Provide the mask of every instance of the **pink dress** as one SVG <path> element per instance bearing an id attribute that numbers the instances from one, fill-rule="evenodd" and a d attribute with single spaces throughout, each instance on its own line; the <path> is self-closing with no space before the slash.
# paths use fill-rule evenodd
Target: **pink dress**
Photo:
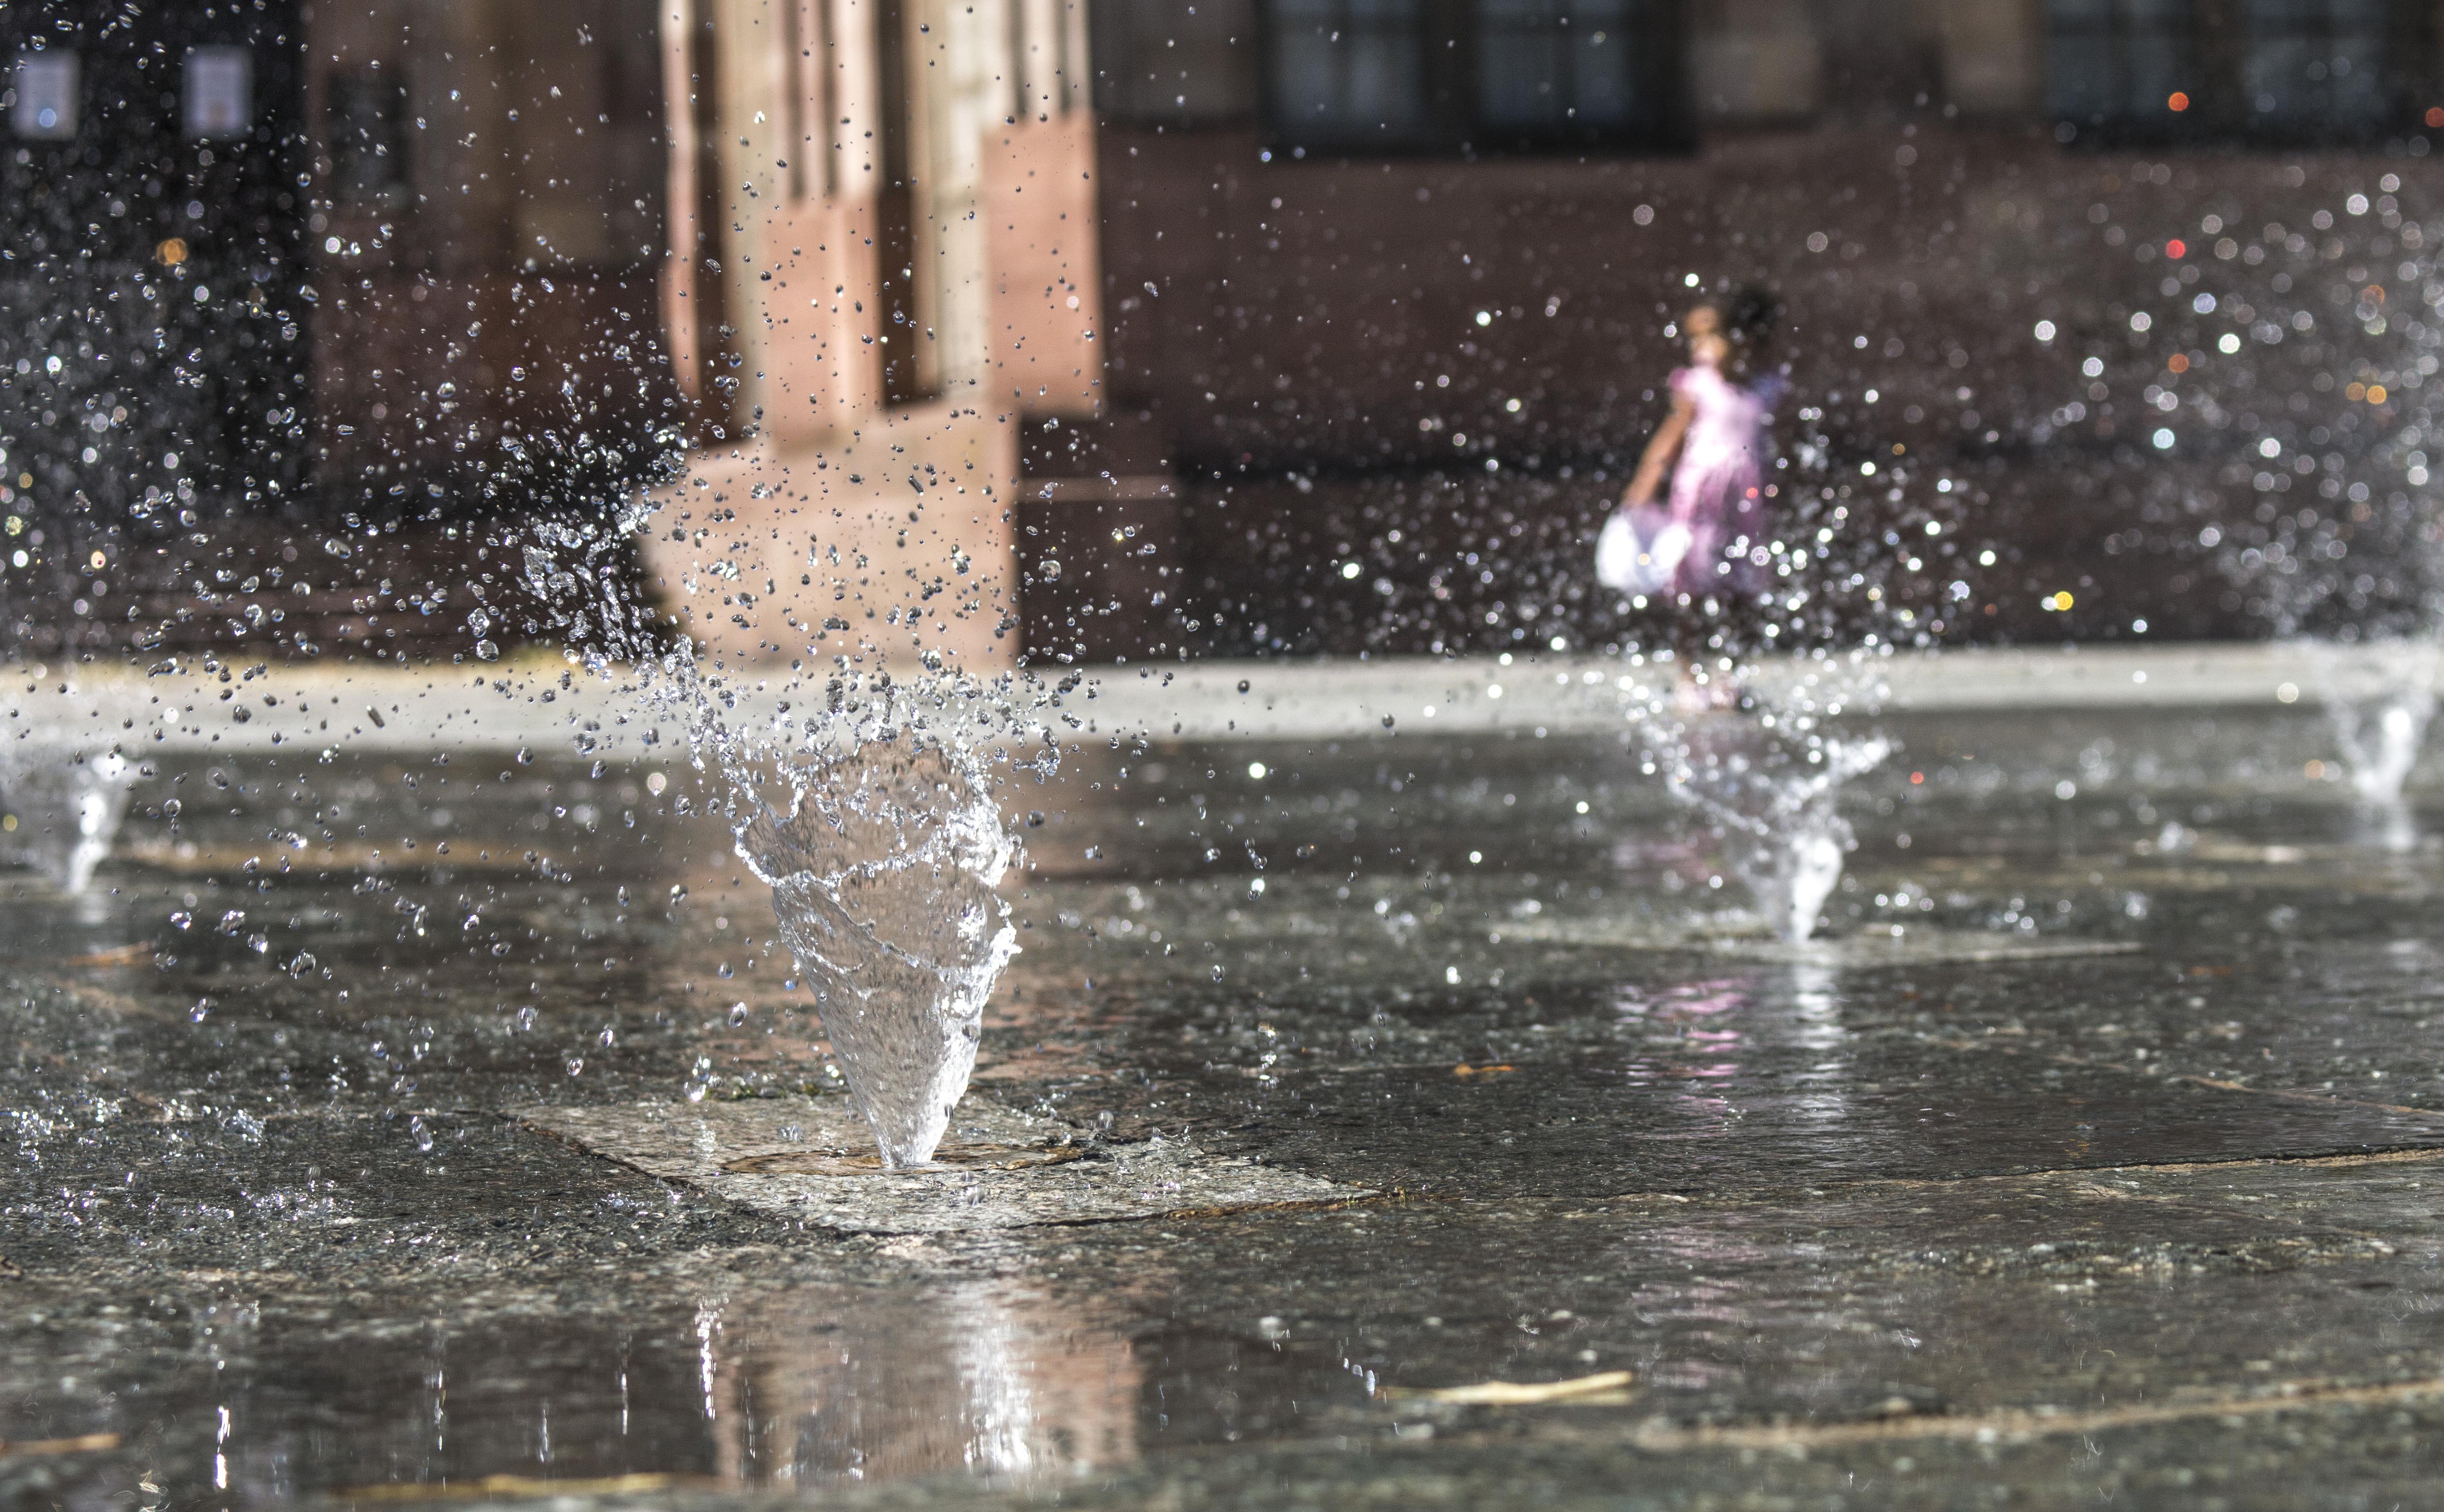
<path id="1" fill-rule="evenodd" d="M 1670 519 L 1690 528 L 1693 542 L 1671 584 L 1674 593 L 1752 592 L 1763 586 L 1767 574 L 1746 559 L 1727 560 L 1728 547 L 1741 537 L 1762 545 L 1774 503 L 1765 495 L 1770 460 L 1768 431 L 1774 407 L 1788 387 L 1779 373 L 1758 376 L 1745 385 L 1733 383 L 1715 368 L 1696 365 L 1673 372 L 1670 388 L 1693 403 L 1695 411 L 1672 476 L 1669 493 Z"/>

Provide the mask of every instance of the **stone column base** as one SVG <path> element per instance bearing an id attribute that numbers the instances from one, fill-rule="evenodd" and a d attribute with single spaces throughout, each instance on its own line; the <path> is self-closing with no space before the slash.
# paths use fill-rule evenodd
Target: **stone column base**
<path id="1" fill-rule="evenodd" d="M 1021 653 L 1013 515 L 1017 455 L 1014 421 L 939 402 L 871 417 L 848 433 L 795 444 L 760 439 L 694 453 L 680 481 L 661 492 L 640 549 L 647 579 L 680 630 L 717 664 L 742 666 L 845 655 L 864 667 L 940 666 L 984 675 L 1013 666 Z"/>

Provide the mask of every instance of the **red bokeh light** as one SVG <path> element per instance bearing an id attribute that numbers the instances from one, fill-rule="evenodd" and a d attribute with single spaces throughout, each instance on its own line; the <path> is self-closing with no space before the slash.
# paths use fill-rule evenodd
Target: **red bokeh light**
<path id="1" fill-rule="evenodd" d="M 2185 112 L 2191 104 L 2191 99 L 2186 92 L 2175 91 L 2169 96 L 2167 103 L 2170 110 L 2176 113 Z"/>
<path id="2" fill-rule="evenodd" d="M 2187 249 L 2185 241 L 2176 238 L 2168 241 L 2165 246 L 2165 253 L 2169 258 L 2179 259 L 2185 256 Z"/>

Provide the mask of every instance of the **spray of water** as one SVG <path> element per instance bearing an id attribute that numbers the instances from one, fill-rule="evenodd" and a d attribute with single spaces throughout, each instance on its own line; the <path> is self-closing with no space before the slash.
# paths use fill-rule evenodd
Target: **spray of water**
<path id="1" fill-rule="evenodd" d="M 2405 784 L 2416 764 L 2436 704 L 2435 691 L 2425 673 L 2426 658 L 2397 655 L 2386 660 L 2413 669 L 2379 691 L 2359 696 L 2330 697 L 2326 709 L 2357 798 L 2370 807 L 2389 808 L 2401 804 Z"/>
<path id="2" fill-rule="evenodd" d="M 2416 194 L 2386 173 L 2374 198 L 2321 179 L 2300 194 L 2268 187 L 2257 204 L 2224 204 L 2192 223 L 2173 205 L 2177 234 L 2221 235 L 2213 256 L 2162 282 L 2158 298 L 2135 288 L 2129 327 L 2149 337 L 2097 341 L 2086 373 L 2137 382 L 2126 359 L 2141 358 L 2155 381 L 2141 393 L 2164 416 L 2151 442 L 2160 454 L 2143 485 L 2145 519 L 2184 519 L 2250 612 L 2279 638 L 2355 648 L 2352 657 L 2324 657 L 2322 701 L 2355 792 L 2389 845 L 2414 838 L 2401 796 L 2436 702 L 2432 660 L 2444 626 L 2444 541 L 2430 487 L 2439 421 L 2427 394 L 2444 349 L 2444 286 L 2435 279 L 2434 221 L 2423 221 Z"/>
<path id="3" fill-rule="evenodd" d="M 2386 850 L 2408 851 L 2417 844 L 2417 828 L 2404 794 L 2436 706 L 2433 643 L 2391 638 L 2346 659 L 2327 641 L 2320 676 L 2324 710 L 2370 840 Z"/>
<path id="4" fill-rule="evenodd" d="M 693 764 L 713 780 L 712 807 L 733 827 L 737 855 L 771 888 L 778 931 L 811 986 L 830 1046 L 886 1166 L 917 1167 L 931 1160 L 973 1070 L 985 1003 L 1017 947 L 1007 906 L 993 892 L 1018 853 L 997 796 L 1004 782 L 1049 774 L 1058 747 L 1035 711 L 1058 692 L 1016 673 L 984 679 L 944 668 L 914 639 L 891 658 L 869 639 L 845 652 L 814 640 L 786 658 L 769 643 L 749 657 L 710 653 L 684 638 L 671 644 L 656 614 L 609 567 L 625 540 L 657 517 L 642 494 L 593 520 L 566 520 L 501 539 L 522 563 L 527 602 L 487 609 L 479 636 L 497 618 L 525 614 L 520 629 L 552 631 L 586 648 L 581 657 L 596 675 L 621 682 L 648 725 L 680 732 Z M 811 569 L 824 544 L 818 533 L 802 545 Z"/>
<path id="5" fill-rule="evenodd" d="M 832 1047 L 886 1165 L 896 1168 L 926 1164 L 941 1139 L 973 1068 L 986 998 L 1017 947 L 1007 906 L 992 891 L 1012 859 L 1014 845 L 980 768 L 937 746 L 893 745 L 826 763 L 784 767 L 788 798 L 780 803 L 754 802 L 739 832 L 738 854 L 771 887 L 782 936 L 810 979 Z"/>
<path id="6" fill-rule="evenodd" d="M 1816 931 L 1856 841 L 1853 829 L 1838 809 L 1845 783 L 1881 764 L 1894 748 L 1883 737 L 1854 732 L 1847 724 L 1871 711 L 1880 691 L 1878 652 L 1863 644 L 1848 653 L 1785 666 L 1749 665 L 1736 687 L 1720 675 L 1713 683 L 1725 689 L 1718 708 L 1695 709 L 1686 691 L 1630 678 L 1624 707 L 1635 735 L 1677 802 L 1689 809 L 1721 848 L 1724 864 L 1748 890 L 1760 919 L 1783 940 L 1803 942 Z"/>
<path id="7" fill-rule="evenodd" d="M 1879 765 L 1890 751 L 1888 741 L 1870 739 L 1828 739 L 1812 749 L 1824 759 L 1804 770 L 1792 767 L 1788 748 L 1770 743 L 1757 755 L 1705 751 L 1691 781 L 1676 784 L 1676 792 L 1702 813 L 1724 844 L 1727 862 L 1750 891 L 1766 924 L 1787 942 L 1807 940 L 1819 926 L 1826 903 L 1838 886 L 1856 837 L 1837 807 L 1842 783 Z"/>
<path id="8" fill-rule="evenodd" d="M 69 894 L 86 889 L 96 869 L 108 854 L 125 810 L 132 776 L 127 761 L 115 751 L 87 752 L 62 746 L 22 742 L 0 752 L 0 794 L 13 826 L 0 839 L 14 857 Z"/>

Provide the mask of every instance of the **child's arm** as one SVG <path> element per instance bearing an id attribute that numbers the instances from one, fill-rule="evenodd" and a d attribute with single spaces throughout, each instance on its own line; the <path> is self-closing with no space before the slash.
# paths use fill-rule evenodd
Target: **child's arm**
<path id="1" fill-rule="evenodd" d="M 1661 485 L 1665 473 L 1675 460 L 1695 414 L 1695 403 L 1685 396 L 1676 395 L 1674 408 L 1650 442 L 1622 498 L 1622 507 L 1638 507 L 1652 504 Z"/>

